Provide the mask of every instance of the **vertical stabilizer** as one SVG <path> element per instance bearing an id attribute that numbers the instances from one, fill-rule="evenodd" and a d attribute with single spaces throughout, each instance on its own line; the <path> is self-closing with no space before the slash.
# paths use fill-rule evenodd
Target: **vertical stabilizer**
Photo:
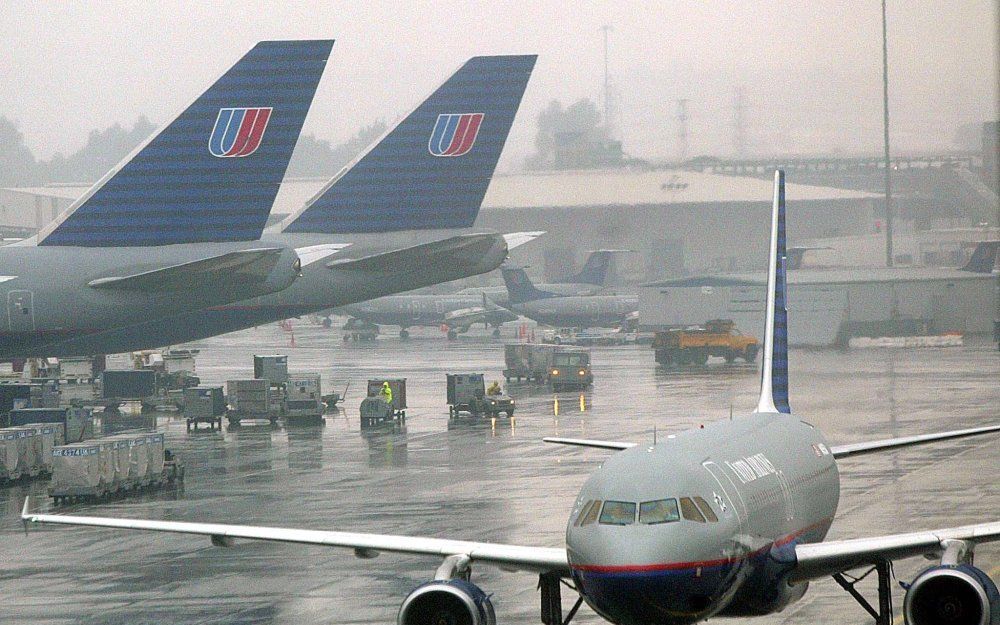
<path id="1" fill-rule="evenodd" d="M 991 241 L 982 241 L 978 243 L 967 264 L 959 270 L 975 273 L 984 273 L 988 274 L 993 272 L 997 263 L 998 248 L 1000 248 L 1000 241 L 995 240 Z"/>
<path id="2" fill-rule="evenodd" d="M 556 281 L 558 283 L 587 284 L 602 287 L 606 285 L 609 272 L 615 250 L 596 250 L 591 252 L 580 272 Z"/>
<path id="3" fill-rule="evenodd" d="M 785 186 L 783 170 L 776 170 L 774 178 L 774 192 L 770 236 L 767 292 L 760 396 L 756 413 L 791 413 L 788 398 L 788 358 L 787 335 L 786 284 Z"/>
<path id="4" fill-rule="evenodd" d="M 503 279 L 508 292 L 509 299 L 509 303 L 515 305 L 537 300 L 551 298 L 554 294 L 546 291 L 542 291 L 536 288 L 523 268 L 503 266 L 501 269 Z"/>
<path id="5" fill-rule="evenodd" d="M 214 241 L 259 240 L 328 58 L 334 41 L 261 41 L 216 82 L 158 132 L 130 154 L 38 235 L 38 245 L 101 247 L 149 246 Z M 164 89 L 162 85 L 150 85 L 150 90 Z"/>

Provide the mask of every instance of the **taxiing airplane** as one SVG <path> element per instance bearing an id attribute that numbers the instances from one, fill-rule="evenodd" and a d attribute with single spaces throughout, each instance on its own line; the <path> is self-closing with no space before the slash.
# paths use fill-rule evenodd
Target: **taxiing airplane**
<path id="1" fill-rule="evenodd" d="M 417 587 L 401 602 L 398 624 L 454 623 L 496 625 L 490 595 L 471 581 L 472 566 L 489 565 L 538 574 L 543 625 L 568 625 L 584 601 L 608 621 L 620 625 L 687 625 L 715 616 L 751 617 L 775 613 L 805 595 L 809 581 L 832 577 L 884 625 L 891 623 L 890 561 L 920 556 L 938 560 L 905 587 L 904 612 L 909 625 L 994 625 L 1000 613 L 1000 595 L 994 582 L 972 562 L 977 545 L 1000 540 L 1000 521 L 947 528 L 823 542 L 836 514 L 841 490 L 837 459 L 1000 431 L 1000 425 L 846 445 L 829 445 L 819 429 L 793 415 L 789 407 L 785 293 L 784 173 L 777 171 L 770 234 L 767 309 L 760 395 L 756 409 L 750 414 L 664 437 L 651 445 L 567 439 L 547 439 L 552 442 L 617 450 L 584 484 L 568 520 L 565 548 L 544 548 L 449 539 L 236 525 L 32 513 L 27 498 L 21 515 L 25 524 L 56 524 L 204 535 L 215 545 L 228 546 L 241 538 L 352 549 L 358 558 L 372 558 L 383 552 L 425 555 L 441 559 L 432 580 Z M 872 608 L 843 573 L 864 567 L 875 568 L 879 584 L 879 608 Z M 560 588 L 565 579 L 580 597 L 564 620 Z"/>
<path id="2" fill-rule="evenodd" d="M 116 166 L 61 215 L 32 238 L 0 247 L 0 286 L 8 319 L 0 322 L 0 358 L 58 354 L 58 342 L 80 340 L 149 319 L 154 319 L 279 291 L 293 283 L 305 263 L 292 243 L 259 240 L 333 45 L 333 41 L 272 41 L 259 43 L 179 115 Z M 323 256 L 318 248 L 309 249 L 310 260 Z"/>
<path id="3" fill-rule="evenodd" d="M 120 352 L 183 343 L 490 271 L 506 258 L 508 247 L 505 236 L 481 232 L 454 234 L 456 230 L 472 228 L 536 60 L 535 55 L 481 56 L 470 59 L 428 98 L 368 150 L 336 175 L 314 198 L 272 230 L 265 231 L 261 244 L 315 250 L 322 255 L 351 246 L 330 261 L 305 264 L 293 285 L 275 294 L 210 306 L 162 319 L 147 320 L 132 310 L 130 326 L 45 344 L 43 356 L 64 356 Z M 518 241 L 525 239 L 518 233 L 506 236 Z"/>
<path id="4" fill-rule="evenodd" d="M 543 291 L 533 285 L 523 268 L 503 267 L 501 271 L 509 294 L 507 308 L 514 312 L 544 324 L 556 327 L 620 327 L 626 324 L 630 315 L 638 309 L 638 298 L 634 296 L 616 295 L 560 295 L 551 291 Z"/>

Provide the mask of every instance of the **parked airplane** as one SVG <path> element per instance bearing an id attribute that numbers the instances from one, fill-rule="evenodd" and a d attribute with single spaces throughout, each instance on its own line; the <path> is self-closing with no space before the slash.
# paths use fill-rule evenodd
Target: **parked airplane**
<path id="1" fill-rule="evenodd" d="M 272 41 L 259 43 L 179 115 L 116 166 L 61 215 L 32 238 L 0 247 L 0 280 L 8 319 L 0 327 L 0 358 L 47 354 L 60 341 L 78 340 L 135 323 L 139 319 L 153 319 L 279 291 L 293 283 L 303 263 L 291 242 L 258 242 L 333 45 L 333 41 Z M 313 247 L 310 259 L 323 256 Z"/>
<path id="2" fill-rule="evenodd" d="M 470 287 L 451 294 L 406 294 L 383 297 L 341 308 L 335 312 L 346 313 L 358 322 L 375 326 L 396 325 L 400 327 L 400 338 L 408 338 L 410 327 L 445 327 L 449 339 L 453 339 L 476 323 L 492 326 L 498 335 L 501 324 L 518 319 L 516 315 L 504 307 L 508 305 L 508 293 L 506 287 Z M 598 250 L 591 253 L 581 271 L 558 282 L 545 286 L 560 294 L 577 295 L 595 293 L 605 287 L 613 254 L 620 250 Z M 544 233 L 538 232 L 525 233 L 525 242 Z"/>
<path id="3" fill-rule="evenodd" d="M 831 576 L 884 625 L 892 623 L 890 561 L 920 556 L 940 560 L 907 585 L 903 611 L 909 625 L 993 625 L 1000 614 L 1000 593 L 987 575 L 972 564 L 976 545 L 1000 540 L 1000 521 L 943 529 L 823 542 L 836 514 L 841 486 L 836 459 L 1000 431 L 1000 425 L 831 447 L 818 429 L 792 414 L 789 407 L 785 293 L 784 173 L 777 171 L 770 233 L 767 310 L 760 396 L 754 413 L 669 436 L 651 445 L 570 439 L 546 439 L 557 443 L 620 450 L 587 479 L 567 523 L 566 548 L 544 548 L 432 538 L 251 526 L 31 513 L 29 498 L 21 511 L 24 524 L 43 523 L 207 535 L 215 546 L 230 546 L 239 538 L 350 548 L 358 558 L 372 558 L 385 551 L 442 558 L 432 580 L 415 588 L 401 603 L 398 624 L 453 623 L 496 625 L 490 595 L 470 581 L 473 564 L 486 564 L 538 574 L 543 625 L 567 625 L 585 600 L 602 617 L 618 625 L 693 624 L 715 615 L 751 617 L 774 613 L 805 595 L 809 581 Z M 878 572 L 879 610 L 870 606 L 843 572 L 870 566 Z M 579 597 L 565 621 L 562 614 L 561 583 L 570 578 Z"/>
<path id="4" fill-rule="evenodd" d="M 506 257 L 508 248 L 505 238 L 493 233 L 454 234 L 473 225 L 536 60 L 534 55 L 473 57 L 427 99 L 365 153 L 338 173 L 316 196 L 273 231 L 266 231 L 261 244 L 303 247 L 325 253 L 351 245 L 336 260 L 305 265 L 295 284 L 277 294 L 208 307 L 169 318 L 134 323 L 129 327 L 45 345 L 46 357 L 127 351 L 186 342 L 490 271 Z"/>
<path id="5" fill-rule="evenodd" d="M 519 317 L 510 311 L 494 303 L 484 294 L 465 294 L 458 293 L 450 295 L 424 294 L 387 296 L 343 307 L 338 310 L 363 323 L 375 325 L 396 325 L 400 327 L 399 337 L 405 339 L 409 337 L 409 327 L 445 327 L 449 339 L 455 339 L 457 334 L 467 332 L 475 323 L 481 323 L 488 327 L 493 327 L 497 333 L 503 323 L 514 321 Z"/>
<path id="6" fill-rule="evenodd" d="M 553 292 L 540 290 L 532 284 L 524 269 L 504 266 L 501 270 L 509 295 L 507 306 L 510 310 L 540 323 L 556 327 L 619 327 L 625 324 L 631 314 L 638 310 L 638 300 L 636 296 L 613 295 L 559 295 Z"/>

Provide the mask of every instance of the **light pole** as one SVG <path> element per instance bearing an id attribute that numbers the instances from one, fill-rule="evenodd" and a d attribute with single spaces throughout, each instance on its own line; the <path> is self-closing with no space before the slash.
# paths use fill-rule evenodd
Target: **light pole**
<path id="1" fill-rule="evenodd" d="M 891 193 L 891 178 L 889 128 L 888 74 L 887 31 L 886 0 L 882 0 L 882 24 L 883 90 L 884 159 L 885 175 L 885 222 L 886 244 L 886 267 L 893 267 L 893 211 Z"/>

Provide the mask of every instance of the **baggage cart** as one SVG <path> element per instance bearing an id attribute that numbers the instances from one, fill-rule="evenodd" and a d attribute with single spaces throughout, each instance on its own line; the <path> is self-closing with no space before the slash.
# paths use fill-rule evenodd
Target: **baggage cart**
<path id="1" fill-rule="evenodd" d="M 271 384 L 276 386 L 285 384 L 288 379 L 288 359 L 287 355 L 254 355 L 254 378 L 268 380 Z"/>
<path id="2" fill-rule="evenodd" d="M 363 399 L 360 406 L 361 424 L 361 429 L 368 429 L 388 426 L 392 426 L 405 420 L 405 417 L 403 413 L 395 411 L 390 403 L 380 396 L 374 396 Z"/>
<path id="3" fill-rule="evenodd" d="M 272 389 L 270 381 L 266 379 L 240 379 L 226 381 L 228 409 L 226 415 L 231 427 L 239 427 L 243 420 L 268 420 L 273 426 L 280 415 L 280 404 L 276 404 L 274 396 L 278 389 Z"/>
<path id="4" fill-rule="evenodd" d="M 289 376 L 285 388 L 283 415 L 287 422 L 311 423 L 321 422 L 325 406 L 322 401 L 321 378 L 320 374 L 297 374 Z"/>
<path id="5" fill-rule="evenodd" d="M 393 399 L 392 406 L 395 418 L 405 418 L 405 410 L 407 406 L 406 397 L 406 378 L 401 379 L 372 379 L 368 380 L 367 391 L 367 397 L 379 396 L 384 382 L 388 382 L 391 390 Z"/>
<path id="6" fill-rule="evenodd" d="M 213 432 L 217 427 L 221 432 L 222 424 L 222 418 L 226 413 L 226 401 L 222 386 L 199 386 L 183 389 L 183 410 L 186 421 L 187 430 L 190 431 L 193 426 L 196 430 L 201 423 L 207 423 Z"/>
<path id="7" fill-rule="evenodd" d="M 515 402 L 510 396 L 503 394 L 487 395 L 485 385 L 484 374 L 447 374 L 447 401 L 449 405 L 449 416 L 453 418 L 458 416 L 462 412 L 466 412 L 476 417 L 486 416 L 496 418 L 502 413 L 509 417 L 513 416 Z"/>

